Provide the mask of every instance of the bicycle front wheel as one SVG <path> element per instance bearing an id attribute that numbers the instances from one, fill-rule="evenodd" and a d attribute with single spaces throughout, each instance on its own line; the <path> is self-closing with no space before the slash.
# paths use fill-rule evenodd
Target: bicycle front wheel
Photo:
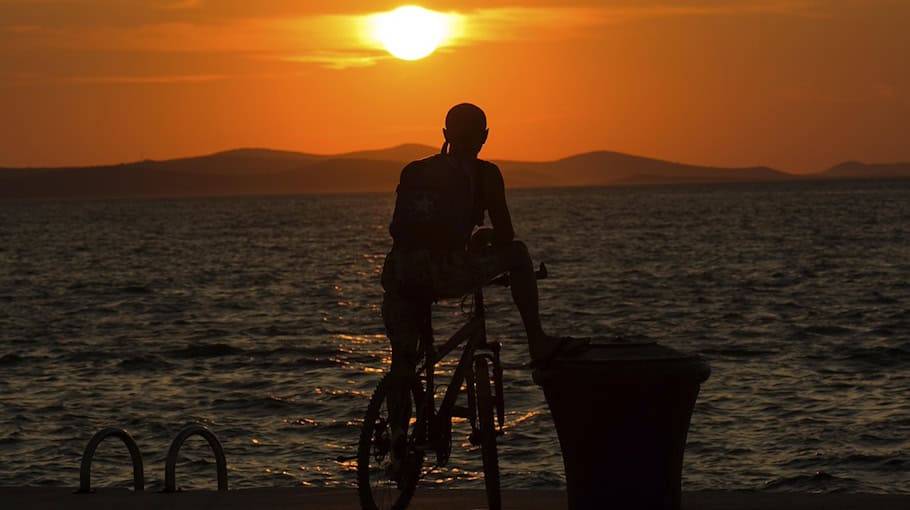
<path id="1" fill-rule="evenodd" d="M 490 378 L 487 359 L 483 357 L 478 357 L 475 362 L 475 380 L 477 400 L 478 421 L 484 472 L 484 478 L 488 502 L 489 510 L 501 510 L 500 480 L 496 441 L 497 433 L 494 423 L 494 403 L 491 391 Z"/>
<path id="2" fill-rule="evenodd" d="M 396 390 L 390 375 L 386 375 L 379 383 L 370 401 L 362 426 L 357 455 L 358 491 L 363 510 L 402 510 L 407 507 L 414 493 L 420 474 L 424 456 L 422 452 L 413 448 L 423 421 L 418 415 L 417 407 L 421 402 L 422 389 L 416 379 L 409 380 L 403 389 Z M 393 434 L 393 425 L 396 421 L 401 431 Z M 396 399 L 392 392 L 401 390 Z"/>

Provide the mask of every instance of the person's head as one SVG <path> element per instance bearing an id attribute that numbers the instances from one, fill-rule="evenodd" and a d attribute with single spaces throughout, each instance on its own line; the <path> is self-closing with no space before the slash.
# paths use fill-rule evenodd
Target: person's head
<path id="1" fill-rule="evenodd" d="M 453 152 L 475 156 L 479 153 L 488 136 L 488 131 L 485 114 L 478 106 L 468 103 L 462 103 L 452 107 L 447 114 L 443 131 L 446 142 L 442 150 L 446 153 L 446 146 L 450 146 Z"/>

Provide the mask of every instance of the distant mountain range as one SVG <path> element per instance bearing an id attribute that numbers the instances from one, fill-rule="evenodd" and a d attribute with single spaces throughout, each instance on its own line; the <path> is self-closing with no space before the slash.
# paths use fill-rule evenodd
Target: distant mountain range
<path id="1" fill-rule="evenodd" d="M 383 150 L 362 151 L 336 155 L 321 155 L 262 149 L 238 149 L 204 156 L 160 161 L 147 161 L 105 166 L 61 168 L 0 169 L 0 199 L 152 197 L 255 195 L 354 192 L 390 192 L 394 190 L 402 167 L 409 161 L 437 153 L 438 148 L 423 145 L 407 144 Z M 547 162 L 494 161 L 501 167 L 508 188 L 724 182 L 757 182 L 820 179 L 910 178 L 910 163 L 871 165 L 854 162 L 843 163 L 818 174 L 791 174 L 765 167 L 733 168 L 707 167 L 676 163 L 606 151 L 598 151 Z"/>

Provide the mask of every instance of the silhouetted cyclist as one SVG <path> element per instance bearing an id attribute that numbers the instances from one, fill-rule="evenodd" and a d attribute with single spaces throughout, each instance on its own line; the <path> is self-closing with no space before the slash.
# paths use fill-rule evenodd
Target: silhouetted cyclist
<path id="1" fill-rule="evenodd" d="M 403 169 L 397 191 L 397 200 L 390 230 L 394 243 L 383 267 L 382 282 L 385 291 L 382 307 L 382 315 L 392 346 L 392 375 L 412 375 L 416 369 L 421 321 L 429 303 L 436 299 L 461 297 L 505 271 L 510 271 L 511 291 L 525 327 L 532 366 L 546 363 L 561 353 L 578 350 L 587 344 L 586 340 L 550 337 L 544 331 L 539 318 L 537 284 L 533 265 L 525 244 L 516 240 L 505 196 L 502 174 L 496 165 L 476 157 L 489 137 L 485 113 L 475 105 L 464 103 L 452 107 L 445 118 L 444 141 L 441 153 L 409 164 Z M 493 226 L 474 230 L 483 224 L 485 211 Z"/>

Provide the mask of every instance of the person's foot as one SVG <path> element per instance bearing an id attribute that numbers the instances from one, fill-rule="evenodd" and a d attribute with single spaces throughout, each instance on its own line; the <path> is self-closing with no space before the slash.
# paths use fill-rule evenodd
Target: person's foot
<path id="1" fill-rule="evenodd" d="M 390 460 L 389 464 L 386 468 L 386 475 L 388 479 L 400 483 L 402 479 L 403 468 L 407 453 L 407 446 L 406 435 L 401 431 L 397 431 L 393 430 L 391 440 L 392 444 L 389 458 Z"/>
<path id="2" fill-rule="evenodd" d="M 530 368 L 539 368 L 547 365 L 558 357 L 580 353 L 590 345 L 590 339 L 584 338 L 562 337 L 548 337 L 544 342 L 535 342 L 536 345 L 544 344 L 544 348 L 531 349 Z"/>

